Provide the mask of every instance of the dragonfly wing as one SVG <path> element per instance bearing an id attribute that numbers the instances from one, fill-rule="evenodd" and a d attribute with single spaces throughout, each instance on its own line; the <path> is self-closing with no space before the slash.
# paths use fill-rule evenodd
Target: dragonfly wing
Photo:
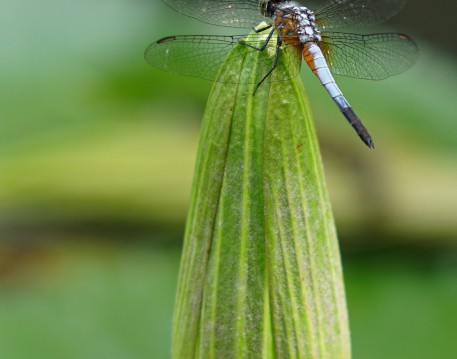
<path id="1" fill-rule="evenodd" d="M 405 3 L 405 0 L 330 0 L 315 11 L 316 21 L 321 29 L 343 28 L 365 26 L 377 24 L 384 21 L 398 13 Z"/>
<path id="2" fill-rule="evenodd" d="M 276 48 L 276 35 L 271 39 L 264 51 L 260 51 L 248 46 L 260 47 L 267 38 L 267 34 L 252 34 L 248 37 L 245 35 L 223 36 L 212 35 L 188 36 L 172 36 L 164 38 L 153 43 L 147 48 L 144 55 L 147 62 L 156 67 L 175 74 L 199 77 L 210 80 L 215 80 L 224 61 L 229 61 L 232 68 L 240 68 L 229 82 L 235 83 L 239 82 L 244 59 L 249 53 L 259 54 L 255 65 L 259 67 L 258 76 L 246 77 L 251 83 L 258 83 L 262 78 L 273 66 Z M 286 76 L 283 71 L 281 77 L 274 72 L 266 81 L 283 81 L 295 76 L 299 73 L 301 63 L 300 52 L 295 47 L 283 45 L 280 51 L 280 64 L 288 60 L 288 71 Z M 236 46 L 241 46 L 237 51 L 230 52 Z"/>
<path id="3" fill-rule="evenodd" d="M 221 65 L 229 53 L 243 36 L 218 36 L 214 35 L 188 36 L 172 36 L 164 38 L 153 43 L 146 49 L 144 55 L 147 62 L 152 65 L 168 72 L 181 75 L 201 77 L 210 80 L 214 80 Z"/>
<path id="4" fill-rule="evenodd" d="M 334 74 L 363 79 L 378 80 L 384 79 L 402 72 L 411 67 L 417 60 L 419 53 L 416 44 L 406 35 L 394 33 L 388 33 L 365 35 L 331 32 L 322 34 L 322 41 L 319 45 L 326 59 L 328 66 Z"/>
<path id="5" fill-rule="evenodd" d="M 164 2 L 177 11 L 183 14 L 197 19 L 203 22 L 216 25 L 223 26 L 245 28 L 250 28 L 257 25 L 266 19 L 261 14 L 259 0 L 163 0 Z"/>

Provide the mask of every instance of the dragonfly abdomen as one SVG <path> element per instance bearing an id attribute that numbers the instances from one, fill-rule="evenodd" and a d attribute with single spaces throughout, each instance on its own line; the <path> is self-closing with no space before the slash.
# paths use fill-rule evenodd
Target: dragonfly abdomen
<path id="1" fill-rule="evenodd" d="M 365 144 L 370 148 L 374 148 L 374 143 L 368 131 L 363 124 L 360 119 L 355 113 L 337 85 L 330 71 L 324 56 L 319 46 L 315 43 L 305 43 L 303 50 L 303 57 L 313 72 L 319 79 L 322 84 L 334 101 L 347 120 L 351 125 Z"/>

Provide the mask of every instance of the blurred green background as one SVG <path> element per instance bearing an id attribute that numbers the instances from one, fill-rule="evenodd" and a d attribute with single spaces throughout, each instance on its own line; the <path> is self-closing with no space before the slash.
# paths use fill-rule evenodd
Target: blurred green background
<path id="1" fill-rule="evenodd" d="M 185 217 L 189 200 L 199 127 L 211 83 L 199 79 L 179 77 L 160 72 L 144 63 L 143 51 L 150 42 L 170 34 L 234 33 L 231 29 L 209 26 L 180 15 L 157 0 L 41 0 L 3 0 L 0 20 L 0 359 L 38 358 L 167 358 L 169 354 L 171 319 Z M 457 7 L 455 2 L 442 0 L 431 13 L 425 1 L 411 2 L 398 17 L 388 22 L 382 30 L 398 30 L 414 36 L 421 49 L 421 60 L 411 71 L 379 83 L 337 77 L 339 85 L 374 136 L 376 151 L 365 149 L 310 71 L 302 71 L 315 117 L 342 248 L 355 359 L 408 358 L 457 358 L 457 347 L 457 38 L 452 19 Z"/>

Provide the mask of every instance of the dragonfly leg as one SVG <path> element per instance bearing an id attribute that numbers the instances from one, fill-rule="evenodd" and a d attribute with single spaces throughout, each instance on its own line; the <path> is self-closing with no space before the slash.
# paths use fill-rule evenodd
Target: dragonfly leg
<path id="1" fill-rule="evenodd" d="M 243 41 L 240 41 L 242 44 L 246 46 L 254 49 L 259 51 L 263 51 L 268 45 L 274 33 L 275 30 L 274 27 L 268 35 L 265 41 L 260 48 L 253 45 L 247 43 Z"/>
<path id="2" fill-rule="evenodd" d="M 259 33 L 271 28 L 274 25 L 270 24 L 266 26 L 259 29 L 258 29 L 255 27 L 252 28 L 254 32 L 255 31 L 257 33 Z"/>
<path id="3" fill-rule="evenodd" d="M 272 73 L 275 69 L 277 67 L 279 58 L 280 50 L 282 43 L 282 41 L 280 37 L 278 35 L 277 41 L 275 57 L 272 68 L 267 72 L 267 73 L 257 85 L 253 94 L 254 96 L 260 86 Z"/>

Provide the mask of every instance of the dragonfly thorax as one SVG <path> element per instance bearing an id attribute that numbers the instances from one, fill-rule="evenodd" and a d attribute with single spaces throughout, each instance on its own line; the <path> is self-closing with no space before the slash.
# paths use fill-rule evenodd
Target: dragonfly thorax
<path id="1" fill-rule="evenodd" d="M 314 12 L 307 8 L 302 6 L 298 6 L 291 2 L 278 5 L 276 6 L 273 17 L 274 25 L 279 32 L 283 40 L 290 45 L 299 46 L 311 42 L 320 42 L 322 39 L 321 35 L 315 20 Z"/>

